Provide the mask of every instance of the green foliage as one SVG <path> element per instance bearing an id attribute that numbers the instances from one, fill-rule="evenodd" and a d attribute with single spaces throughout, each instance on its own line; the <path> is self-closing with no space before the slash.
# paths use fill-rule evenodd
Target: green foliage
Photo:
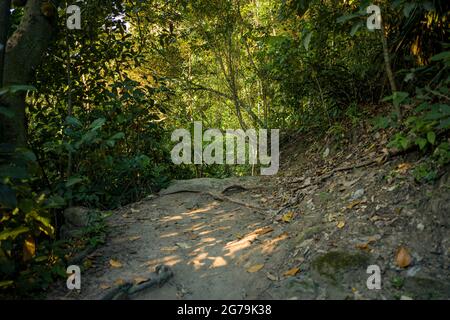
<path id="1" fill-rule="evenodd" d="M 400 277 L 395 277 L 391 279 L 391 285 L 395 288 L 399 290 L 404 286 L 405 280 L 404 278 Z"/>
<path id="2" fill-rule="evenodd" d="M 170 158 L 170 135 L 174 128 L 190 127 L 194 121 L 203 121 L 205 128 L 276 128 L 334 134 L 337 140 L 374 110 L 381 97 L 388 94 L 380 31 L 370 31 L 365 28 L 367 1 L 240 1 L 238 6 L 233 0 L 166 1 L 96 0 L 83 3 L 82 30 L 68 31 L 63 18 L 57 19 L 59 32 L 45 54 L 43 63 L 37 67 L 32 83 L 1 88 L 0 94 L 26 95 L 27 111 L 28 147 L 34 152 L 5 144 L 0 146 L 0 287 L 22 294 L 29 288 L 44 288 L 57 275 L 65 276 L 61 258 L 69 246 L 54 239 L 56 225 L 61 225 L 61 210 L 70 204 L 110 209 L 135 201 L 165 186 L 170 179 L 198 176 L 222 177 L 249 174 L 258 167 L 244 166 L 173 165 Z M 383 100 L 406 112 L 404 120 L 395 112 L 375 120 L 375 126 L 396 132 L 390 145 L 402 149 L 416 147 L 431 158 L 414 169 L 417 181 L 430 181 L 436 177 L 438 167 L 450 163 L 448 134 L 450 119 L 448 70 L 450 59 L 447 42 L 448 6 L 445 1 L 402 1 L 381 1 L 386 36 L 398 90 Z M 75 249 L 101 244 L 105 231 L 101 220 L 84 232 Z M 12 11 L 10 33 L 16 30 L 24 13 L 24 8 Z M 17 116 L 14 109 L 0 105 L 0 118 L 10 120 Z"/>
<path id="3" fill-rule="evenodd" d="M 51 209 L 65 204 L 63 202 L 57 203 L 57 198 L 51 197 L 44 193 L 36 193 L 31 186 L 35 182 L 38 171 L 35 155 L 31 151 L 24 149 L 15 149 L 12 145 L 2 144 L 0 148 L 0 269 L 0 288 L 6 290 L 14 289 L 15 292 L 24 295 L 27 291 L 31 294 L 33 290 L 47 287 L 54 279 L 60 269 L 60 264 L 47 240 L 54 238 L 55 232 L 51 219 Z"/>
<path id="4" fill-rule="evenodd" d="M 428 86 L 424 88 L 417 88 L 415 96 L 407 102 L 415 106 L 412 114 L 404 120 L 405 130 L 396 134 L 390 145 L 401 149 L 407 149 L 415 144 L 421 151 L 430 150 L 438 150 L 440 161 L 444 165 L 446 160 L 445 152 L 447 143 L 444 138 L 450 127 L 450 114 L 449 95 L 448 85 L 450 82 L 450 77 L 445 78 L 450 64 L 448 58 L 442 66 L 441 73 L 445 77 L 433 89 Z M 403 104 L 409 95 L 403 92 L 388 98 L 398 105 Z M 445 57 L 448 55 L 438 54 L 437 57 Z M 444 58 L 434 59 L 435 61 L 445 60 Z"/>
<path id="5" fill-rule="evenodd" d="M 417 182 L 429 182 L 434 181 L 437 177 L 437 173 L 435 165 L 430 161 L 427 161 L 416 166 L 413 171 L 413 175 Z"/>

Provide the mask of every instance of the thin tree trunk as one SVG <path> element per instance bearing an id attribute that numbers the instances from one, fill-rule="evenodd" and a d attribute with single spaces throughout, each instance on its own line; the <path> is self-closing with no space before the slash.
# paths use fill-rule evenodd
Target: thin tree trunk
<path id="1" fill-rule="evenodd" d="M 9 25 L 9 21 L 11 4 L 11 0 L 2 0 L 0 3 L 0 87 L 4 86 L 3 85 L 4 64 L 7 39 L 8 39 Z"/>
<path id="2" fill-rule="evenodd" d="M 391 89 L 391 93 L 393 94 L 398 91 L 397 90 L 397 86 L 395 81 L 394 74 L 391 67 L 391 62 L 389 54 L 389 49 L 385 32 L 385 27 L 384 22 L 382 17 L 381 19 L 381 36 L 385 66 L 386 72 L 390 85 Z M 401 109 L 399 105 L 397 105 L 395 110 L 398 115 L 400 121 L 402 117 Z"/>
<path id="3" fill-rule="evenodd" d="M 55 30 L 56 16 L 52 18 L 45 17 L 41 11 L 42 0 L 28 0 L 24 10 L 24 14 L 18 27 L 14 33 L 8 40 L 6 48 L 3 79 L 3 86 L 18 85 L 24 85 L 29 83 L 32 77 L 34 71 L 42 61 L 43 55 L 51 40 Z M 14 118 L 4 120 L 4 134 L 2 138 L 3 142 L 11 143 L 17 146 L 26 146 L 26 131 L 25 98 L 26 94 L 22 91 L 14 94 L 9 93 L 1 97 L 1 104 L 14 113 Z M 60 2 L 56 0 L 56 5 Z"/>

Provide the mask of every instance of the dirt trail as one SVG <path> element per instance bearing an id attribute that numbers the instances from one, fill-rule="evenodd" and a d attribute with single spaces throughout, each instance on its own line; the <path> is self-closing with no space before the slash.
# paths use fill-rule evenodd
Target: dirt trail
<path id="1" fill-rule="evenodd" d="M 83 264 L 81 291 L 68 291 L 63 283 L 49 295 L 49 299 L 101 299 L 108 292 L 124 282 L 145 282 L 158 265 L 168 265 L 175 275 L 163 285 L 150 288 L 122 298 L 137 299 L 408 299 L 450 299 L 450 192 L 450 173 L 445 174 L 436 184 L 418 185 L 407 171 L 416 158 L 409 158 L 396 158 L 383 164 L 336 173 L 325 179 L 316 179 L 317 167 L 303 169 L 301 173 L 291 172 L 285 177 L 254 177 L 219 179 L 201 178 L 174 182 L 166 189 L 141 201 L 114 211 L 106 220 L 109 231 L 106 243 L 89 256 Z M 367 268 L 371 265 L 380 266 L 383 289 L 375 291 L 367 287 Z M 408 252 L 408 262 L 399 267 L 396 256 L 400 246 Z"/>
<path id="2" fill-rule="evenodd" d="M 261 187 L 259 178 L 232 178 L 228 179 L 196 179 L 176 182 L 156 196 L 116 211 L 108 220 L 110 231 L 108 242 L 95 253 L 97 266 L 83 273 L 81 296 L 74 293 L 73 298 L 98 299 L 110 288 L 121 282 L 143 278 L 159 264 L 170 266 L 174 273 L 174 277 L 160 288 L 150 289 L 136 294 L 131 298 L 140 299 L 257 299 L 272 298 L 266 292 L 272 281 L 256 272 L 246 272 L 249 268 L 259 265 L 267 265 L 266 270 L 277 270 L 282 262 L 283 248 L 277 244 L 286 237 L 281 228 L 277 230 L 267 218 L 271 215 L 269 209 L 263 211 L 233 202 L 233 198 L 250 206 L 260 207 Z M 111 259 L 122 264 L 117 269 L 109 264 Z"/>

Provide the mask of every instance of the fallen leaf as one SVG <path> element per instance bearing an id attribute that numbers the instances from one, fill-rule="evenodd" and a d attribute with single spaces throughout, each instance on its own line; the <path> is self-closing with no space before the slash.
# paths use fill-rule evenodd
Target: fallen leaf
<path id="1" fill-rule="evenodd" d="M 279 280 L 278 277 L 268 272 L 266 274 L 267 278 L 273 281 L 277 281 Z"/>
<path id="2" fill-rule="evenodd" d="M 260 271 L 264 266 L 264 264 L 258 264 L 256 265 L 255 265 L 247 269 L 247 272 L 252 273 L 254 273 Z"/>
<path id="3" fill-rule="evenodd" d="M 396 172 L 403 174 L 407 172 L 408 170 L 412 168 L 412 164 L 410 163 L 402 163 L 397 166 Z"/>
<path id="4" fill-rule="evenodd" d="M 122 263 L 117 260 L 111 259 L 109 261 L 110 265 L 114 268 L 121 268 L 123 266 Z"/>
<path id="5" fill-rule="evenodd" d="M 100 288 L 104 290 L 111 288 L 111 285 L 107 284 L 102 284 L 101 283 Z"/>
<path id="6" fill-rule="evenodd" d="M 345 221 L 339 221 L 337 224 L 337 228 L 342 229 L 345 225 Z"/>
<path id="7" fill-rule="evenodd" d="M 130 241 L 135 241 L 141 239 L 141 236 L 132 236 L 134 237 L 130 237 L 129 240 Z"/>
<path id="8" fill-rule="evenodd" d="M 294 215 L 295 214 L 291 211 L 287 213 L 282 216 L 282 221 L 286 223 L 292 222 L 291 221 L 292 219 Z"/>
<path id="9" fill-rule="evenodd" d="M 411 264 L 412 260 L 407 248 L 401 246 L 397 251 L 395 259 L 396 265 L 402 268 L 406 268 L 407 267 Z"/>
<path id="10" fill-rule="evenodd" d="M 350 210 L 354 208 L 352 207 L 354 207 L 361 203 L 361 201 L 359 200 L 354 200 L 356 201 L 352 201 L 348 206 L 347 204 L 347 208 Z"/>
<path id="11" fill-rule="evenodd" d="M 285 277 L 294 276 L 301 270 L 297 267 L 296 267 L 294 268 L 293 268 L 287 271 L 283 274 Z"/>
<path id="12" fill-rule="evenodd" d="M 142 282 L 146 282 L 150 279 L 148 278 L 141 277 L 137 277 L 135 278 L 134 279 L 134 283 L 138 285 L 139 284 L 144 283 Z"/>
<path id="13" fill-rule="evenodd" d="M 113 283 L 118 286 L 125 284 L 125 280 L 120 278 L 118 279 Z"/>
<path id="14" fill-rule="evenodd" d="M 355 246 L 359 249 L 364 250 L 368 250 L 369 248 L 368 249 L 369 244 L 367 243 L 360 243 L 362 244 L 358 244 Z"/>

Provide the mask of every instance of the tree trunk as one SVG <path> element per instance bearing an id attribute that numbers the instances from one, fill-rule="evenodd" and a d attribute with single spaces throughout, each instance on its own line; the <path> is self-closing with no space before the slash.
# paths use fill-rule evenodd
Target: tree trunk
<path id="1" fill-rule="evenodd" d="M 6 48 L 3 79 L 3 86 L 20 85 L 24 85 L 29 84 L 35 70 L 42 61 L 45 52 L 52 38 L 56 29 L 56 14 L 52 17 L 46 17 L 41 11 L 41 7 L 43 0 L 28 0 L 24 9 L 24 13 L 19 26 L 12 36 L 8 40 Z M 1 138 L 2 142 L 12 143 L 18 146 L 26 146 L 26 138 L 25 92 L 19 92 L 14 94 L 9 93 L 1 97 L 1 104 L 14 113 L 14 117 L 2 119 L 4 132 Z"/>
<path id="2" fill-rule="evenodd" d="M 8 37 L 9 25 L 10 10 L 11 6 L 11 0 L 4 0 L 0 2 L 0 87 L 3 87 L 3 80 L 4 62 L 6 45 Z"/>
<path id="3" fill-rule="evenodd" d="M 391 62 L 389 54 L 389 49 L 385 32 L 385 27 L 384 22 L 382 17 L 381 19 L 381 36 L 383 51 L 383 57 L 384 57 L 386 73 L 390 84 L 391 90 L 391 94 L 393 95 L 397 90 L 397 86 L 395 80 L 394 74 L 391 67 Z M 398 115 L 398 120 L 401 120 L 402 116 L 401 110 L 400 106 L 397 106 L 395 111 Z"/>

